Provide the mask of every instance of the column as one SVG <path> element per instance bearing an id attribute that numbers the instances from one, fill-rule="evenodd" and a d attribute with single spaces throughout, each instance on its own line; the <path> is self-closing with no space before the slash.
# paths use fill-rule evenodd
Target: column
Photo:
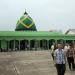
<path id="1" fill-rule="evenodd" d="M 13 49 L 15 52 L 15 39 L 14 41 L 14 45 Z"/>
<path id="2" fill-rule="evenodd" d="M 1 53 L 2 51 L 2 39 L 0 45 L 1 43 Z"/>
<path id="3" fill-rule="evenodd" d="M 49 51 L 49 40 L 47 40 L 47 48 Z"/>
<path id="4" fill-rule="evenodd" d="M 40 40 L 38 40 L 38 49 L 40 49 Z"/>
<path id="5" fill-rule="evenodd" d="M 27 42 L 28 41 L 24 40 L 24 50 L 27 50 Z"/>
<path id="6" fill-rule="evenodd" d="M 36 39 L 35 41 L 35 45 L 34 46 L 36 51 L 37 49 L 38 45 L 37 47 L 38 43 Z"/>
<path id="7" fill-rule="evenodd" d="M 74 44 L 74 40 L 72 40 L 73 45 Z"/>
<path id="8" fill-rule="evenodd" d="M 66 45 L 66 40 L 64 40 L 64 45 Z"/>
<path id="9" fill-rule="evenodd" d="M 1 39 L 0 41 L 0 53 L 1 51 Z"/>
<path id="10" fill-rule="evenodd" d="M 43 39 L 42 44 L 43 44 L 43 48 L 45 51 L 45 43 Z"/>
<path id="11" fill-rule="evenodd" d="M 55 41 L 56 45 L 58 43 L 56 39 Z"/>
<path id="12" fill-rule="evenodd" d="M 74 47 L 74 40 L 72 40 L 72 43 Z"/>
<path id="13" fill-rule="evenodd" d="M 30 40 L 28 40 L 28 50 L 30 50 Z"/>
<path id="14" fill-rule="evenodd" d="M 11 51 L 10 46 L 10 40 L 8 40 L 8 51 Z"/>
<path id="15" fill-rule="evenodd" d="M 20 50 L 20 39 L 19 41 L 19 52 Z"/>
<path id="16" fill-rule="evenodd" d="M 9 41 L 7 41 L 7 49 L 9 52 Z"/>

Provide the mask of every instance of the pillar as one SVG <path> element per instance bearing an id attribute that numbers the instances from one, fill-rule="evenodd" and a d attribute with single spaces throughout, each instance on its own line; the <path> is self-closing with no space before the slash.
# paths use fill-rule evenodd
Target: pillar
<path id="1" fill-rule="evenodd" d="M 27 50 L 27 42 L 28 41 L 24 40 L 24 50 Z"/>
<path id="2" fill-rule="evenodd" d="M 28 48 L 30 51 L 30 40 L 28 40 Z"/>
<path id="3" fill-rule="evenodd" d="M 38 41 L 36 39 L 35 41 L 35 44 L 34 47 L 36 51 L 38 46 Z"/>
<path id="4" fill-rule="evenodd" d="M 73 45 L 74 44 L 74 40 L 72 40 Z"/>
<path id="5" fill-rule="evenodd" d="M 20 50 L 20 39 L 19 41 L 19 52 Z"/>
<path id="6" fill-rule="evenodd" d="M 1 47 L 3 51 L 6 51 L 7 45 L 7 44 L 6 40 L 1 40 Z"/>
<path id="7" fill-rule="evenodd" d="M 64 45 L 66 45 L 66 40 L 64 40 Z"/>
<path id="8" fill-rule="evenodd" d="M 14 41 L 14 45 L 13 49 L 15 52 L 15 39 Z"/>
<path id="9" fill-rule="evenodd" d="M 7 49 L 9 52 L 9 39 L 7 42 Z"/>
<path id="10" fill-rule="evenodd" d="M 40 40 L 38 40 L 38 49 L 40 49 Z"/>
<path id="11" fill-rule="evenodd" d="M 57 40 L 55 40 L 55 44 L 58 44 Z"/>
<path id="12" fill-rule="evenodd" d="M 47 40 L 47 48 L 49 51 L 49 40 Z"/>
<path id="13" fill-rule="evenodd" d="M 1 50 L 1 39 L 0 41 L 0 52 Z"/>
<path id="14" fill-rule="evenodd" d="M 42 40 L 43 48 L 45 51 L 45 42 L 46 41 Z"/>

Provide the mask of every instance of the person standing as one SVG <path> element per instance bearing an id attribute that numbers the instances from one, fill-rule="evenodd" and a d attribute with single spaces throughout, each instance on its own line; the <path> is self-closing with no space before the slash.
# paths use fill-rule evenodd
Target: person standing
<path id="1" fill-rule="evenodd" d="M 51 48 L 51 55 L 54 61 L 54 45 L 52 45 Z"/>
<path id="2" fill-rule="evenodd" d="M 70 71 L 71 70 L 73 69 L 74 71 L 74 49 L 71 45 L 70 48 L 67 52 L 67 59 Z"/>
<path id="3" fill-rule="evenodd" d="M 70 49 L 70 45 L 68 44 L 67 43 L 64 47 L 65 52 L 67 53 L 68 49 Z"/>
<path id="4" fill-rule="evenodd" d="M 75 68 L 75 43 L 74 45 L 74 70 Z"/>
<path id="5" fill-rule="evenodd" d="M 51 54 L 54 61 L 54 52 L 57 48 L 57 44 L 55 43 L 54 42 L 52 46 L 51 44 Z"/>
<path id="6" fill-rule="evenodd" d="M 66 70 L 66 57 L 65 52 L 62 48 L 62 44 L 58 44 L 58 48 L 55 50 L 54 55 L 54 61 L 57 71 L 57 75 L 64 75 Z"/>

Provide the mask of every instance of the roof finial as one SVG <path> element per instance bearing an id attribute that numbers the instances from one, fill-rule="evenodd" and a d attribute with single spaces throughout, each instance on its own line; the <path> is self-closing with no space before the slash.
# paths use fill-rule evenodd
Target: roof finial
<path id="1" fill-rule="evenodd" d="M 25 11 L 24 15 L 28 15 L 27 11 L 26 13 L 26 8 Z"/>

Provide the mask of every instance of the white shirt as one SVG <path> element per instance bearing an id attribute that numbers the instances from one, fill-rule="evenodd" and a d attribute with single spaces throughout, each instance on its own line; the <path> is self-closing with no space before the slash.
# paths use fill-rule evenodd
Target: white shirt
<path id="1" fill-rule="evenodd" d="M 51 53 L 54 53 L 54 45 L 52 45 L 51 48 Z"/>

